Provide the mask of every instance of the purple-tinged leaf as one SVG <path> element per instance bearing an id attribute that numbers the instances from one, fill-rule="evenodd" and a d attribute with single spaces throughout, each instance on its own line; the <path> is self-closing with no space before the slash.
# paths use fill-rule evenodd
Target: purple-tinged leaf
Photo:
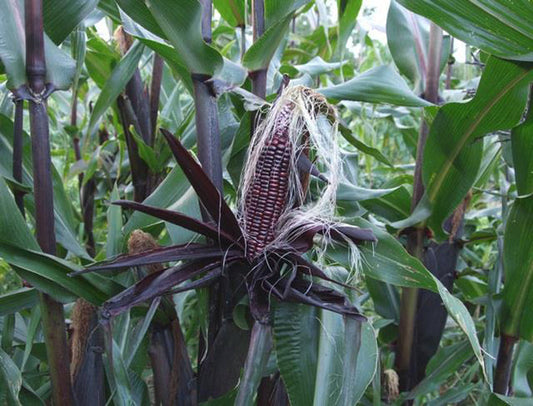
<path id="1" fill-rule="evenodd" d="M 377 239 L 371 229 L 365 229 L 341 223 L 328 225 L 320 223 L 318 223 L 308 228 L 301 234 L 295 233 L 299 236 L 291 242 L 291 246 L 297 251 L 303 253 L 311 249 L 313 245 L 313 239 L 316 234 L 327 234 L 334 240 L 340 242 L 346 242 L 347 239 L 356 244 L 362 243 L 366 241 L 377 242 Z"/>
<path id="2" fill-rule="evenodd" d="M 333 289 L 327 288 L 318 284 L 300 279 L 296 279 L 291 285 L 286 300 L 302 303 L 321 308 L 341 314 L 353 317 L 365 321 L 366 319 L 355 307 L 351 305 L 343 295 Z M 284 286 L 284 281 L 280 285 Z"/>
<path id="3" fill-rule="evenodd" d="M 211 271 L 222 266 L 221 260 L 215 261 L 202 260 L 200 261 L 190 262 L 183 265 L 172 267 L 156 272 L 150 274 L 129 288 L 107 301 L 103 305 L 102 312 L 103 318 L 112 318 L 138 304 L 164 294 L 177 285 L 189 279 L 199 275 L 205 272 Z"/>
<path id="4" fill-rule="evenodd" d="M 330 231 L 332 238 L 338 241 L 343 241 L 347 238 L 356 244 L 359 244 L 366 241 L 377 242 L 377 239 L 371 229 L 364 229 L 357 227 L 349 225 L 343 224 L 339 224 L 333 226 Z"/>
<path id="5" fill-rule="evenodd" d="M 288 253 L 287 257 L 292 263 L 296 265 L 298 272 L 304 275 L 308 275 L 320 278 L 324 280 L 338 285 L 352 290 L 358 290 L 353 286 L 348 285 L 335 280 L 329 277 L 318 267 L 301 256 L 293 253 Z"/>
<path id="6" fill-rule="evenodd" d="M 194 289 L 202 288 L 205 287 L 211 283 L 216 279 L 222 275 L 222 268 L 217 268 L 211 271 L 210 271 L 204 276 L 192 282 L 186 284 L 174 289 L 170 290 L 167 294 L 175 294 L 183 292 Z"/>
<path id="7" fill-rule="evenodd" d="M 242 257 L 242 252 L 239 250 L 223 250 L 217 247 L 208 246 L 203 244 L 198 244 L 190 243 L 190 244 L 170 246 L 158 248 L 131 255 L 121 255 L 113 259 L 96 264 L 87 268 L 70 274 L 72 276 L 95 271 L 131 267 L 182 260 L 190 260 L 228 257 L 226 258 Z"/>
<path id="8" fill-rule="evenodd" d="M 167 130 L 161 129 L 161 130 L 167 141 L 174 156 L 196 192 L 200 201 L 216 223 L 223 231 L 232 236 L 235 241 L 242 241 L 243 237 L 242 231 L 234 214 L 230 208 L 226 203 L 220 193 L 210 180 L 200 165 L 178 140 Z"/>
<path id="9" fill-rule="evenodd" d="M 227 233 L 223 229 L 218 229 L 212 225 L 193 218 L 180 213 L 143 204 L 131 201 L 118 200 L 112 203 L 123 207 L 133 209 L 182 227 L 194 232 L 201 234 L 224 246 L 233 245 L 237 245 L 242 247 L 242 243 L 237 241 L 233 236 Z"/>

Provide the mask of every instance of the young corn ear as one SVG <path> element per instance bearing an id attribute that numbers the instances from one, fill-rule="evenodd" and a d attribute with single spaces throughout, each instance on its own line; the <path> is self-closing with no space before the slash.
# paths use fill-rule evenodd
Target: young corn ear
<path id="1" fill-rule="evenodd" d="M 246 237 L 246 256 L 251 262 L 267 249 L 274 246 L 284 246 L 297 236 L 294 231 L 304 232 L 306 228 L 318 222 L 326 224 L 332 221 L 334 213 L 336 189 L 341 172 L 339 154 L 336 138 L 337 127 L 334 110 L 322 95 L 302 86 L 296 86 L 285 89 L 255 132 L 242 179 L 239 213 L 241 225 Z M 308 156 L 311 150 L 316 154 L 329 182 L 320 192 L 317 200 L 302 207 L 307 189 L 307 174 L 303 174 L 298 168 L 298 160 L 302 154 Z"/>

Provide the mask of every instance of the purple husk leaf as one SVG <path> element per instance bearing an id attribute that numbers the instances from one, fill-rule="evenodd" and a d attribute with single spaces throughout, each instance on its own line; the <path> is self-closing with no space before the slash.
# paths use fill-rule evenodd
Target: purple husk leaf
<path id="1" fill-rule="evenodd" d="M 202 204 L 209 213 L 215 222 L 221 229 L 232 237 L 236 241 L 243 241 L 243 236 L 242 231 L 234 214 L 223 198 L 220 193 L 210 180 L 200 165 L 178 140 L 167 130 L 161 129 L 161 131 L 165 137 L 173 154 L 185 175 L 189 180 L 197 195 Z"/>
<path id="2" fill-rule="evenodd" d="M 146 205 L 132 201 L 119 200 L 112 203 L 120 206 L 142 212 L 162 220 L 182 227 L 189 230 L 203 235 L 224 246 L 233 245 L 242 245 L 237 240 L 223 230 L 217 228 L 212 225 L 185 215 L 181 213 L 152 206 Z"/>
<path id="3" fill-rule="evenodd" d="M 96 271 L 116 269 L 118 268 L 123 269 L 135 266 L 139 266 L 151 264 L 182 260 L 188 260 L 212 258 L 220 258 L 224 256 L 231 258 L 242 256 L 242 251 L 238 250 L 223 250 L 218 247 L 209 246 L 204 244 L 200 244 L 188 243 L 190 244 L 179 245 L 157 248 L 139 253 L 133 254 L 120 255 L 113 259 L 99 263 L 79 271 L 70 274 L 70 276 L 76 276 L 80 274 Z"/>

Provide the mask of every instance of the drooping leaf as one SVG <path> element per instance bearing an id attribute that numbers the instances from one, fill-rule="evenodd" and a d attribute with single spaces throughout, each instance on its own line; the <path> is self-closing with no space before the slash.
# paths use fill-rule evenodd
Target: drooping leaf
<path id="1" fill-rule="evenodd" d="M 506 59 L 510 59 L 533 62 L 533 30 L 530 23 L 533 19 L 533 8 L 528 0 L 521 0 L 510 2 L 504 2 L 492 0 L 471 1 L 467 2 L 460 0 L 398 0 L 399 3 L 416 13 L 429 18 L 453 36 L 467 43 L 480 48 L 490 54 Z"/>
<path id="2" fill-rule="evenodd" d="M 512 62 L 490 57 L 482 76 L 475 98 L 467 103 L 448 103 L 440 109 L 431 126 L 424 152 L 423 177 L 428 201 L 432 209 L 432 214 L 428 223 L 438 237 L 444 238 L 442 223 L 461 201 L 475 182 L 482 158 L 483 143 L 478 139 L 489 132 L 513 127 L 520 119 L 527 100 L 529 82 L 533 76 L 533 64 Z"/>
<path id="3" fill-rule="evenodd" d="M 350 129 L 341 123 L 339 126 L 340 133 L 350 144 L 360 151 L 373 157 L 380 162 L 388 166 L 393 166 L 390 162 L 382 153 L 379 149 L 369 146 L 360 140 L 355 137 L 352 133 Z"/>
<path id="4" fill-rule="evenodd" d="M 318 89 L 317 91 L 328 98 L 338 100 L 343 100 L 360 101 L 374 103 L 385 103 L 403 106 L 422 107 L 431 105 L 431 104 L 415 95 L 409 88 L 403 78 L 388 65 L 382 65 L 367 71 L 345 82 L 340 84 Z"/>
<path id="5" fill-rule="evenodd" d="M 103 316 L 106 318 L 115 316 L 127 310 L 136 305 L 154 298 L 160 296 L 174 287 L 191 278 L 210 271 L 214 271 L 222 266 L 221 261 L 215 261 L 201 260 L 151 273 L 135 284 L 107 301 L 103 305 Z"/>
<path id="6" fill-rule="evenodd" d="M 94 271 L 126 268 L 157 263 L 163 263 L 184 260 L 191 260 L 221 257 L 226 254 L 229 259 L 240 255 L 241 251 L 232 250 L 228 251 L 224 251 L 219 248 L 207 246 L 203 244 L 196 244 L 192 243 L 190 244 L 157 248 L 137 254 L 122 255 L 110 260 L 95 264 L 83 270 L 73 273 L 72 276 Z"/>
<path id="7" fill-rule="evenodd" d="M 347 61 L 337 62 L 327 62 L 323 60 L 320 56 L 317 56 L 312 59 L 304 64 L 300 64 L 292 66 L 301 74 L 318 75 L 329 72 L 342 67 Z"/>
<path id="8" fill-rule="evenodd" d="M 353 340 L 347 343 L 343 316 L 322 310 L 320 317 L 321 324 L 314 398 L 314 405 L 329 404 L 339 404 L 340 396 L 343 386 L 343 372 L 345 348 L 348 345 L 353 345 Z M 374 330 L 369 323 L 362 323 L 361 340 L 355 370 L 355 379 L 351 381 L 350 385 L 352 393 L 348 400 L 351 405 L 357 404 L 372 380 L 377 367 L 378 353 L 377 343 Z"/>
<path id="9" fill-rule="evenodd" d="M 98 275 L 90 275 L 76 279 L 70 278 L 67 274 L 81 270 L 78 266 L 54 256 L 16 246 L 0 241 L 0 256 L 7 262 L 26 280 L 41 290 L 60 300 L 71 301 L 77 297 L 82 297 L 88 301 L 98 305 L 117 290 L 116 284 Z"/>
<path id="10" fill-rule="evenodd" d="M 126 85 L 132 76 L 136 69 L 143 52 L 144 46 L 137 41 L 129 50 L 116 66 L 107 80 L 96 102 L 89 121 L 88 128 L 88 134 L 92 133 L 101 117 L 116 100 L 120 93 L 124 91 Z"/>
<path id="11" fill-rule="evenodd" d="M 360 227 L 371 227 L 379 242 L 374 245 L 367 244 L 359 247 L 362 257 L 361 266 L 365 276 L 380 280 L 398 286 L 424 288 L 439 294 L 448 312 L 468 338 L 471 347 L 485 375 L 485 365 L 480 344 L 476 332 L 475 325 L 470 314 L 462 302 L 451 294 L 438 279 L 433 276 L 422 264 L 419 260 L 411 256 L 395 238 L 383 230 L 361 218 L 356 218 L 351 223 Z M 346 250 L 342 251 L 338 247 L 328 251 L 328 255 L 342 264 L 350 264 L 349 254 Z"/>

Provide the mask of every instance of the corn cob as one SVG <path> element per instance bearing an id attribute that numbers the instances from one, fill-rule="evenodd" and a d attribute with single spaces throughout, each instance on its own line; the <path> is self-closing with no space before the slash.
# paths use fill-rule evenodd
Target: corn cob
<path id="1" fill-rule="evenodd" d="M 248 259 L 253 260 L 268 244 L 274 240 L 276 226 L 286 207 L 289 190 L 289 175 L 293 145 L 288 135 L 290 123 L 290 116 L 295 106 L 289 101 L 282 107 L 277 116 L 270 138 L 266 140 L 258 158 L 256 167 L 250 187 L 246 191 L 244 198 L 246 209 L 245 213 L 244 226 L 247 237 L 246 255 Z"/>

